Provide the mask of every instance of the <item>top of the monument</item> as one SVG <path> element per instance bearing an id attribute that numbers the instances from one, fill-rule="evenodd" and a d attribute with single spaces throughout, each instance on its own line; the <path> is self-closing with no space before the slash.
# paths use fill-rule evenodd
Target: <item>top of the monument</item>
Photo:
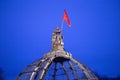
<path id="1" fill-rule="evenodd" d="M 61 30 L 58 26 L 54 31 L 52 35 L 52 51 L 60 50 L 64 50 L 64 46 L 62 32 Z"/>
<path id="2" fill-rule="evenodd" d="M 62 80 L 60 79 L 67 80 L 98 80 L 97 76 L 85 65 L 77 60 L 73 58 L 71 53 L 67 52 L 64 50 L 63 39 L 62 33 L 61 29 L 57 27 L 54 31 L 52 37 L 52 50 L 44 55 L 41 59 L 37 60 L 31 64 L 27 66 L 27 68 L 17 76 L 16 80 L 49 80 L 47 79 L 52 80 Z"/>

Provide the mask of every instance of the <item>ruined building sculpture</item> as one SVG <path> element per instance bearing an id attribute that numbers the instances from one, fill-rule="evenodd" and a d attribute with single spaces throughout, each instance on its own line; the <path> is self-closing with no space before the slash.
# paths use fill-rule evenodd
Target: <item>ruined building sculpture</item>
<path id="1" fill-rule="evenodd" d="M 47 53 L 40 59 L 27 66 L 26 69 L 17 76 L 16 80 L 98 80 L 97 76 L 85 65 L 79 61 L 73 58 L 71 53 L 68 52 L 64 50 L 64 46 L 62 33 L 61 29 L 57 28 L 56 28 L 52 35 L 52 47 L 51 51 Z"/>

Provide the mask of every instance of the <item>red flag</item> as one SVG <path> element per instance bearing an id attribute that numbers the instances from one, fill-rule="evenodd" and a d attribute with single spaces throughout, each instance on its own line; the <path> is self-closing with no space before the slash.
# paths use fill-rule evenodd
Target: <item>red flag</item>
<path id="1" fill-rule="evenodd" d="M 69 27 L 71 26 L 71 24 L 66 11 L 65 9 L 64 12 L 63 21 L 66 21 L 67 22 Z"/>

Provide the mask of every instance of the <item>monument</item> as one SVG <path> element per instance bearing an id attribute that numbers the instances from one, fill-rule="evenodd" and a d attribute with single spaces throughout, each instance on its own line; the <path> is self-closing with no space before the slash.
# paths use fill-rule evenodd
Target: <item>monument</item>
<path id="1" fill-rule="evenodd" d="M 64 48 L 63 37 L 61 29 L 57 27 L 53 33 L 52 36 L 52 48 L 50 52 L 46 53 L 45 54 L 41 59 L 37 60 L 31 64 L 26 67 L 24 71 L 23 71 L 17 76 L 16 80 L 98 80 L 97 76 L 85 65 L 79 61 L 73 58 L 71 53 L 67 52 Z"/>

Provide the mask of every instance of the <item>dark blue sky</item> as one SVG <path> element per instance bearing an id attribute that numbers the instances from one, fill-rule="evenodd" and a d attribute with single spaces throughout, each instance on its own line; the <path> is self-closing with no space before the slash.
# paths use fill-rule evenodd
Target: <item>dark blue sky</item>
<path id="1" fill-rule="evenodd" d="M 118 0 L 74 0 L 76 1 L 71 0 L 67 1 L 68 0 L 0 0 L 0 67 L 3 69 L 5 78 L 7 80 L 14 80 L 17 75 L 29 64 L 30 64 L 34 61 L 42 57 L 44 53 L 49 52 L 51 48 L 51 39 L 52 33 L 56 27 L 57 26 L 61 26 L 63 14 L 63 10 L 66 8 L 69 17 L 71 22 L 72 26 L 69 28 L 65 22 L 64 25 L 64 29 L 63 31 L 65 47 L 66 51 L 71 52 L 74 58 L 78 59 L 79 60 L 85 64 L 94 71 L 101 75 L 104 75 L 114 77 L 120 75 L 120 1 Z"/>

